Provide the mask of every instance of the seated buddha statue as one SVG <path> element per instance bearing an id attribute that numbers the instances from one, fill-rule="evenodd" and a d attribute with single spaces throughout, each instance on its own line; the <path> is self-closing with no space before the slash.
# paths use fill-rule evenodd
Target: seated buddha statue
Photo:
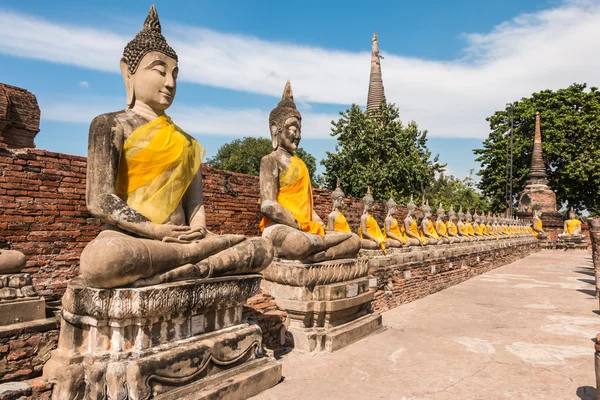
<path id="1" fill-rule="evenodd" d="M 468 209 L 466 214 L 465 215 L 465 222 L 467 229 L 468 236 L 472 239 L 470 240 L 476 241 L 481 240 L 481 238 L 475 234 L 475 229 L 473 225 L 473 216 L 470 212 L 470 209 Z"/>
<path id="2" fill-rule="evenodd" d="M 404 225 L 405 231 L 409 241 L 412 239 L 413 243 L 418 243 L 421 247 L 429 244 L 428 240 L 421 235 L 418 228 L 417 222 L 415 219 L 416 205 L 414 202 L 412 194 L 410 200 L 410 201 L 407 205 L 407 215 L 404 221 Z"/>
<path id="3" fill-rule="evenodd" d="M 486 240 L 486 238 L 484 234 L 484 227 L 486 226 L 481 223 L 481 216 L 475 210 L 475 214 L 471 217 L 473 218 L 473 223 L 472 225 L 475 238 L 479 240 Z"/>
<path id="4" fill-rule="evenodd" d="M 563 233 L 559 234 L 558 238 L 562 240 L 573 241 L 577 241 L 581 242 L 586 240 L 586 237 L 581 233 L 581 229 L 582 223 L 576 216 L 574 209 L 571 206 L 569 213 L 569 219 L 564 222 L 564 229 Z"/>
<path id="5" fill-rule="evenodd" d="M 203 198 L 201 162 L 205 151 L 198 142 L 179 128 L 164 112 L 174 101 L 179 68 L 177 55 L 164 38 L 156 11 L 153 5 L 142 29 L 125 47 L 120 67 L 125 84 L 127 97 L 127 108 L 121 111 L 99 115 L 92 121 L 89 132 L 86 196 L 86 204 L 91 214 L 105 223 L 103 231 L 84 248 L 80 261 L 81 274 L 89 286 L 100 288 L 112 288 L 130 285 L 143 286 L 188 279 L 259 272 L 270 264 L 273 256 L 272 246 L 267 239 L 247 239 L 241 235 L 216 235 L 207 230 Z"/>
<path id="6" fill-rule="evenodd" d="M 489 238 L 495 239 L 497 238 L 495 232 L 495 230 L 493 224 L 493 217 L 490 211 L 487 215 L 486 218 L 486 228 L 487 234 L 491 237 Z"/>
<path id="7" fill-rule="evenodd" d="M 332 193 L 332 204 L 333 208 L 332 212 L 328 215 L 327 230 L 331 231 L 346 232 L 351 232 L 350 227 L 346 219 L 341 210 L 343 208 L 344 204 L 345 195 L 340 186 L 340 182 L 338 177 L 337 181 L 336 188 Z"/>
<path id="8" fill-rule="evenodd" d="M 260 226 L 263 232 L 263 237 L 271 241 L 275 249 L 275 256 L 282 259 L 316 262 L 346 258 L 355 258 L 360 248 L 360 240 L 357 235 L 350 232 L 329 231 L 325 232 L 323 222 L 314 210 L 310 176 L 306 165 L 295 153 L 301 139 L 301 125 L 302 117 L 295 104 L 291 84 L 287 80 L 281 100 L 269 115 L 269 124 L 273 151 L 262 158 L 260 168 L 260 193 L 262 220 Z"/>
<path id="9" fill-rule="evenodd" d="M 390 198 L 386 203 L 387 209 L 387 214 L 384 223 L 384 235 L 390 247 L 398 247 L 420 245 L 415 239 L 409 239 L 403 229 L 402 230 L 395 216 L 397 209 L 397 204 L 391 195 Z"/>
<path id="10" fill-rule="evenodd" d="M 433 221 L 431 221 L 432 211 L 427 200 L 423 205 L 421 209 L 423 213 L 423 218 L 421 222 L 421 226 L 423 235 L 430 245 L 438 244 L 444 244 L 444 242 L 438 234 Z"/>
<path id="11" fill-rule="evenodd" d="M 441 202 L 436 212 L 437 218 L 434 224 L 437 233 L 444 245 L 445 244 L 451 244 L 456 242 L 456 239 L 448 235 L 447 218 L 445 214 L 445 211 L 442 206 Z"/>
<path id="12" fill-rule="evenodd" d="M 361 240 L 361 248 L 369 250 L 375 250 L 379 248 L 385 252 L 388 245 L 386 245 L 386 239 L 380 228 L 378 223 L 372 214 L 372 210 L 374 205 L 374 199 L 371 194 L 369 186 L 366 195 L 361 199 L 364 206 L 364 210 L 361 216 L 360 226 L 358 230 L 358 234 Z"/>
<path id="13" fill-rule="evenodd" d="M 464 242 L 468 240 L 458 234 L 458 228 L 456 224 L 457 220 L 456 213 L 453 208 L 452 204 L 448 213 L 448 219 L 446 223 L 447 233 L 449 237 L 455 240 L 455 242 Z"/>
<path id="14" fill-rule="evenodd" d="M 24 268 L 26 264 L 26 259 L 24 254 L 18 251 L 0 248 L 0 275 L 5 274 L 11 274 L 20 272 Z"/>
<path id="15" fill-rule="evenodd" d="M 458 218 L 457 225 L 458 231 L 458 235 L 466 242 L 472 241 L 472 239 L 468 231 L 468 227 L 466 219 L 466 214 L 462 211 L 462 207 L 461 205 L 457 214 Z"/>

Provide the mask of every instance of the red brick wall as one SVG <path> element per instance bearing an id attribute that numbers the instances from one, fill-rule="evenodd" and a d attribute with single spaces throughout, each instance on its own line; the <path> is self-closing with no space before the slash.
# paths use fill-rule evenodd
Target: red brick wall
<path id="1" fill-rule="evenodd" d="M 85 186 L 86 158 L 34 149 L 13 150 L 0 148 L 0 228 L 0 244 L 7 243 L 14 249 L 21 251 L 27 256 L 27 272 L 32 273 L 35 285 L 39 292 L 49 300 L 58 300 L 64 291 L 68 280 L 77 275 L 79 255 L 86 244 L 96 236 L 102 227 L 100 221 L 90 216 L 85 205 Z M 252 236 L 260 235 L 258 224 L 260 220 L 259 209 L 259 177 L 214 169 L 204 164 L 204 190 L 208 228 L 217 233 L 237 233 Z M 325 220 L 331 209 L 330 190 L 315 189 L 315 207 L 318 214 Z M 357 229 L 363 209 L 359 199 L 351 198 L 346 201 L 345 214 L 352 228 Z M 385 206 L 381 203 L 375 203 L 374 212 L 377 219 L 382 223 L 385 215 Z M 406 214 L 403 208 L 399 214 Z"/>

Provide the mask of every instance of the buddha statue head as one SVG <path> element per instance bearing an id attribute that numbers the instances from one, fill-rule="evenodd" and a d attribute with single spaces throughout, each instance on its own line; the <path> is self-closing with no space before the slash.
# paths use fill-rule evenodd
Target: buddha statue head
<path id="1" fill-rule="evenodd" d="M 576 219 L 576 214 L 573 207 L 571 207 L 568 214 L 570 220 Z"/>
<path id="2" fill-rule="evenodd" d="M 456 213 L 453 208 L 453 205 L 451 205 L 448 214 L 448 220 L 453 223 L 456 218 Z"/>
<path id="3" fill-rule="evenodd" d="M 432 214 L 432 210 L 430 206 L 429 207 L 428 199 L 426 202 L 425 200 L 421 208 L 421 209 L 423 213 L 423 217 L 428 219 L 430 218 Z"/>
<path id="4" fill-rule="evenodd" d="M 274 151 L 280 147 L 289 153 L 293 155 L 299 145 L 301 138 L 301 114 L 297 109 L 294 101 L 292 89 L 289 79 L 285 86 L 281 100 L 275 108 L 271 112 L 269 116 L 269 126 L 272 139 L 272 145 Z"/>
<path id="5" fill-rule="evenodd" d="M 415 214 L 416 209 L 416 205 L 414 202 L 413 195 L 411 194 L 410 200 L 408 204 L 407 205 L 407 217 L 413 217 Z"/>
<path id="6" fill-rule="evenodd" d="M 120 68 L 126 88 L 128 107 L 152 112 L 157 115 L 161 115 L 173 102 L 176 91 L 176 81 L 178 73 L 178 58 L 176 53 L 167 43 L 161 32 L 161 27 L 155 7 L 152 5 L 141 31 L 125 47 L 120 64 Z"/>
<path id="7" fill-rule="evenodd" d="M 335 190 L 332 193 L 332 197 L 333 209 L 340 209 L 343 207 L 344 203 L 345 195 L 340 186 L 340 181 L 338 177 Z"/>
<path id="8" fill-rule="evenodd" d="M 481 223 L 481 217 L 477 212 L 476 210 L 473 216 L 474 223 L 479 224 Z"/>
<path id="9" fill-rule="evenodd" d="M 440 220 L 444 220 L 445 215 L 445 211 L 442 206 L 442 203 L 439 203 L 439 206 L 437 210 L 436 211 L 437 216 Z"/>
<path id="10" fill-rule="evenodd" d="M 471 213 L 470 214 L 470 209 L 468 209 L 466 214 L 465 215 L 465 219 L 467 222 L 471 222 L 473 221 L 473 217 Z"/>
<path id="11" fill-rule="evenodd" d="M 397 204 L 394 200 L 392 195 L 390 192 L 390 197 L 388 201 L 386 202 L 387 210 L 387 215 L 393 217 L 395 214 L 397 210 Z"/>
<path id="12" fill-rule="evenodd" d="M 367 212 L 371 212 L 373 208 L 374 204 L 374 199 L 372 195 L 371 196 L 370 186 L 368 186 L 366 195 L 362 198 L 362 203 L 364 204 L 366 213 Z"/>
<path id="13" fill-rule="evenodd" d="M 465 220 L 465 215 L 462 209 L 462 206 L 460 206 L 457 216 L 458 216 L 458 221 L 464 222 Z"/>

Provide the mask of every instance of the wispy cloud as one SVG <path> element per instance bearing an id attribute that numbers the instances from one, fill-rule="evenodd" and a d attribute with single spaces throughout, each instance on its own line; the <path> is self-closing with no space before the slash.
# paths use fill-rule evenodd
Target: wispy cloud
<path id="1" fill-rule="evenodd" d="M 600 1 L 573 0 L 540 12 L 520 15 L 495 27 L 488 33 L 464 33 L 465 47 L 462 57 L 454 61 L 438 61 L 405 57 L 385 52 L 386 42 L 395 38 L 380 37 L 380 44 L 385 56 L 382 65 L 387 98 L 399 106 L 404 120 L 415 120 L 433 136 L 458 137 L 486 137 L 488 130 L 485 118 L 508 102 L 546 88 L 556 89 L 577 82 L 595 82 L 600 68 L 600 55 L 597 51 L 597 39 L 600 35 Z M 286 79 L 291 79 L 296 97 L 302 103 L 365 104 L 368 81 L 370 38 L 365 38 L 365 52 L 352 52 L 262 40 L 254 37 L 217 32 L 201 28 L 163 24 L 165 35 L 179 53 L 182 81 L 269 95 L 279 96 Z M 39 59 L 117 73 L 122 48 L 130 38 L 97 28 L 60 24 L 26 15 L 0 11 L 0 52 L 16 56 Z M 211 117 L 216 111 L 205 107 L 195 110 L 197 117 L 207 118 L 206 126 L 217 131 L 231 133 L 242 127 L 245 134 L 250 126 L 263 134 L 267 110 L 219 110 L 235 117 L 220 122 Z M 315 129 L 314 134 L 326 138 L 330 117 L 317 114 L 304 117 L 304 123 Z M 183 119 L 190 114 L 178 110 Z M 310 135 L 310 128 L 306 125 L 303 132 Z"/>
<path id="2" fill-rule="evenodd" d="M 87 88 L 89 87 L 89 83 L 86 81 L 81 81 L 79 84 L 80 87 L 83 88 Z"/>

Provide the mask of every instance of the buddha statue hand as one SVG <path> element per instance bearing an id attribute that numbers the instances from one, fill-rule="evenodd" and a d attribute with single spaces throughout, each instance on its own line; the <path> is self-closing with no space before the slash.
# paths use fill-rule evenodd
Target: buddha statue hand
<path id="1" fill-rule="evenodd" d="M 206 228 L 200 227 L 190 228 L 192 227 L 183 225 L 184 226 L 169 224 L 153 224 L 151 231 L 151 236 L 150 238 L 167 242 L 187 243 L 204 238 L 207 232 Z"/>

